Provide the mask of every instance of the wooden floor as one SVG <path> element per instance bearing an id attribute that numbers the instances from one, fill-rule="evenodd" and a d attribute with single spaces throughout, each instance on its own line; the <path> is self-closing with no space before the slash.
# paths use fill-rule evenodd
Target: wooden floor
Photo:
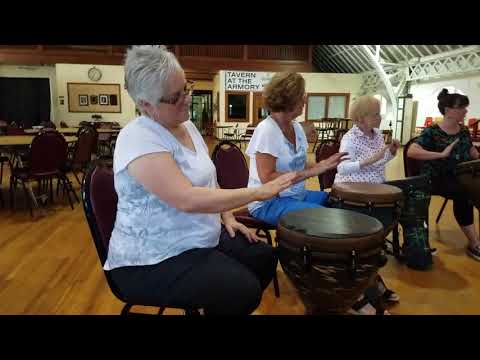
<path id="1" fill-rule="evenodd" d="M 65 199 L 59 198 L 55 204 L 36 211 L 32 219 L 19 194 L 16 210 L 0 209 L 0 314 L 119 314 L 123 304 L 110 293 L 94 247 L 81 205 L 77 203 L 73 212 Z M 426 272 L 413 271 L 390 257 L 388 264 L 380 271 L 389 286 L 401 296 L 401 302 L 388 310 L 393 314 L 480 314 L 480 263 L 466 256 L 465 252 L 466 240 L 454 220 L 451 203 L 448 204 L 438 226 L 433 222 L 441 205 L 441 199 L 434 196 L 430 210 L 431 221 L 430 238 L 432 246 L 438 248 L 438 255 L 434 257 L 434 269 Z M 281 294 L 280 298 L 274 298 L 272 285 L 265 292 L 261 304 L 254 314 L 303 314 L 304 307 L 279 265 L 278 270 Z M 387 179 L 396 179 L 404 177 L 401 154 L 387 165 Z M 318 189 L 318 179 L 309 179 L 308 189 Z M 136 306 L 135 311 L 153 313 L 156 309 Z M 6 191 L 8 171 L 3 180 L 4 197 L 8 197 Z M 177 310 L 167 309 L 166 314 L 181 314 Z M 478 214 L 476 210 L 475 220 L 478 229 Z M 209 140 L 209 147 L 212 148 L 213 142 Z"/>

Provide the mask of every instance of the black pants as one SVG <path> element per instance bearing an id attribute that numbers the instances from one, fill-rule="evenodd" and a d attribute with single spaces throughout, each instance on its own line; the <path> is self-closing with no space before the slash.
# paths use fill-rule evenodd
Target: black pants
<path id="1" fill-rule="evenodd" d="M 443 177 L 439 179 L 432 179 L 432 195 L 440 195 L 453 200 L 453 205 L 454 215 L 457 222 L 461 227 L 472 225 L 473 223 L 473 205 L 466 192 L 461 187 L 457 180 L 455 178 L 449 179 Z"/>
<path id="2" fill-rule="evenodd" d="M 123 267 L 111 270 L 112 279 L 129 302 L 184 308 L 203 308 L 206 315 L 240 315 L 252 313 L 260 303 L 263 291 L 271 281 L 276 271 L 277 265 L 277 258 L 272 247 L 262 242 L 256 243 L 249 243 L 247 239 L 237 231 L 236 237 L 230 238 L 223 225 L 218 246 L 214 248 L 192 249 L 154 265 Z"/>

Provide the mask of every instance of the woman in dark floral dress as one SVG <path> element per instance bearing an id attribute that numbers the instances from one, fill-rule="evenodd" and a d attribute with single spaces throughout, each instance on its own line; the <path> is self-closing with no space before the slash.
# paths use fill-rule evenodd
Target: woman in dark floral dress
<path id="1" fill-rule="evenodd" d="M 443 89 L 438 96 L 438 107 L 445 120 L 441 123 L 433 125 L 425 129 L 415 142 L 410 146 L 407 156 L 422 161 L 421 172 L 429 175 L 432 181 L 432 194 L 445 196 L 453 199 L 454 216 L 469 242 L 466 253 L 480 262 L 480 240 L 473 223 L 473 205 L 468 196 L 457 181 L 455 174 L 456 166 L 460 163 L 480 158 L 479 153 L 472 143 L 468 128 L 463 125 L 469 103 L 468 97 L 460 94 L 449 94 L 447 89 Z"/>

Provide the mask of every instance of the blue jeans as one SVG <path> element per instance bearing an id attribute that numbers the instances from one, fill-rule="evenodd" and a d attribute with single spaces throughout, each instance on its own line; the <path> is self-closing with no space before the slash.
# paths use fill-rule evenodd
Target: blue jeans
<path id="1" fill-rule="evenodd" d="M 292 211 L 310 208 L 320 208 L 327 207 L 329 194 L 327 192 L 319 191 L 311 191 L 307 190 L 304 200 L 298 200 L 291 197 L 279 197 L 266 201 L 262 207 L 253 211 L 251 215 L 256 218 L 272 225 L 276 226 L 280 218 L 285 214 Z"/>

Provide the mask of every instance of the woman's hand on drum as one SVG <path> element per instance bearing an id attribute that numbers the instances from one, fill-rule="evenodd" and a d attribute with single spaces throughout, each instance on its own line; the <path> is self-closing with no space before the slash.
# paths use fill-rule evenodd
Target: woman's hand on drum
<path id="1" fill-rule="evenodd" d="M 257 194 L 256 199 L 260 201 L 267 200 L 275 196 L 280 192 L 288 188 L 293 184 L 297 177 L 297 172 L 290 172 L 282 175 L 278 177 L 273 180 L 268 182 L 257 188 Z"/>
<path id="2" fill-rule="evenodd" d="M 442 157 L 445 158 L 449 157 L 454 147 L 459 141 L 458 137 L 457 139 L 447 146 L 441 153 Z"/>
<path id="3" fill-rule="evenodd" d="M 315 176 L 323 173 L 329 170 L 337 168 L 337 167 L 342 161 L 350 159 L 348 157 L 348 153 L 346 152 L 340 152 L 330 156 L 330 157 L 315 164 L 311 169 L 315 173 L 311 176 Z"/>

